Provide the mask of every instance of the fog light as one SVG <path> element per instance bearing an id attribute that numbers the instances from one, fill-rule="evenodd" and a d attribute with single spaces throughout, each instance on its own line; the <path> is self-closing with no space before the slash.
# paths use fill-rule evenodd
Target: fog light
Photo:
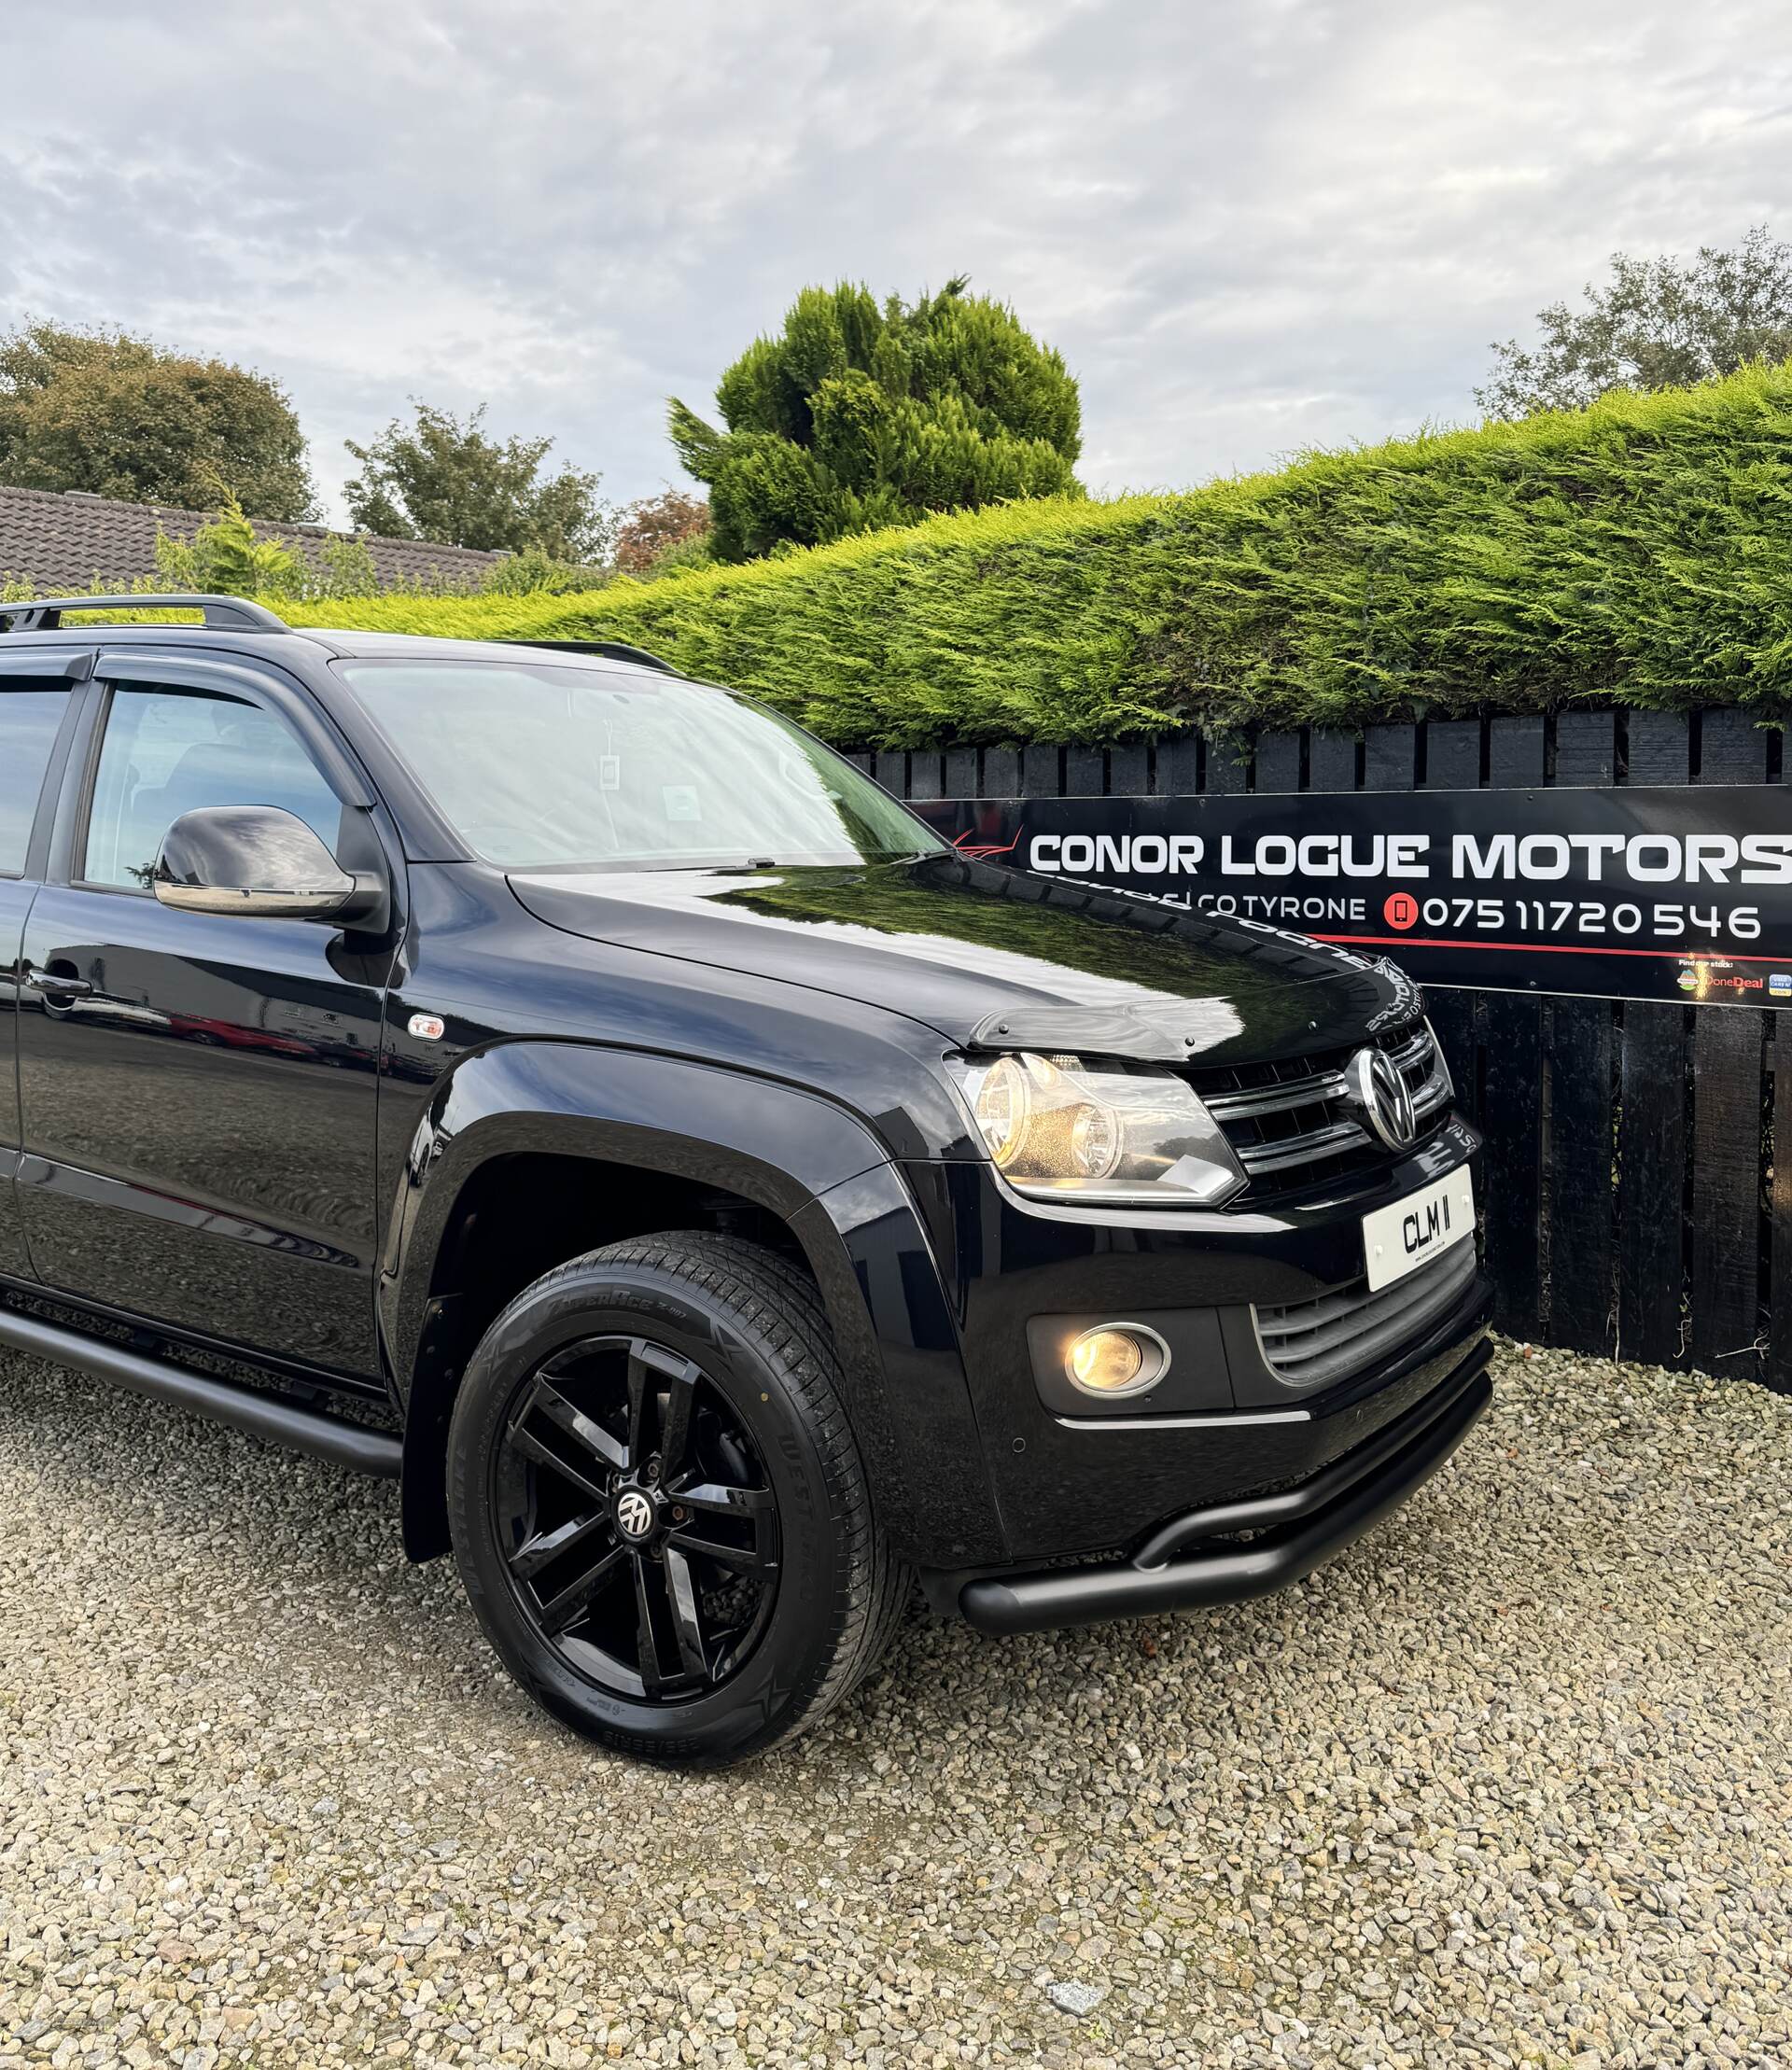
<path id="1" fill-rule="evenodd" d="M 1155 1332 L 1137 1323 L 1118 1323 L 1085 1331 L 1071 1343 L 1066 1359 L 1066 1373 L 1076 1387 L 1091 1394 L 1111 1396 L 1140 1393 L 1161 1380 L 1169 1364 L 1169 1349 Z"/>

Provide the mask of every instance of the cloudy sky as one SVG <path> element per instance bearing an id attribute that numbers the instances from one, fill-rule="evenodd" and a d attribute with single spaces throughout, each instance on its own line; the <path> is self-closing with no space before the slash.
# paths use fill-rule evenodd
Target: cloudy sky
<path id="1" fill-rule="evenodd" d="M 1576 293 L 1614 249 L 1690 252 L 1766 221 L 1792 236 L 1792 18 L 1782 0 L 661 0 L 650 7 L 598 0 L 264 0 L 264 5 L 13 0 L 0 157 L 0 314 L 119 324 L 277 376 L 299 406 L 328 513 L 338 516 L 345 437 L 371 434 L 413 395 L 460 409 L 485 399 L 496 429 L 544 433 L 622 499 L 679 478 L 663 427 L 668 393 L 707 411 L 720 370 L 808 283 L 847 276 L 911 293 L 964 271 L 1061 350 L 1083 385 L 1085 480 L 1098 490 L 1181 484 L 1270 464 L 1292 451 L 1471 418 L 1492 339 L 1527 331 L 1540 303 Z"/>

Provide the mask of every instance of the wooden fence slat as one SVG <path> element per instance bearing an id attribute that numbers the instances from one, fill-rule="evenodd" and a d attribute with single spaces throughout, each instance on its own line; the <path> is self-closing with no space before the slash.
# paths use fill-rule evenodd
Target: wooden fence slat
<path id="1" fill-rule="evenodd" d="M 878 751 L 875 758 L 872 772 L 875 781 L 899 797 L 906 796 L 907 779 L 907 757 L 904 751 Z"/>
<path id="2" fill-rule="evenodd" d="M 1510 1334 L 1532 1340 L 1539 1335 L 1541 1278 L 1538 1238 L 1542 1168 L 1542 1081 L 1541 1001 L 1532 997 L 1489 993 L 1482 999 L 1485 1050 L 1485 1100 L 1480 1121 L 1488 1144 L 1487 1170 L 1498 1176 L 1488 1183 L 1484 1212 L 1487 1267 L 1498 1289 L 1494 1321 Z"/>
<path id="3" fill-rule="evenodd" d="M 1111 749 L 1109 760 L 1109 790 L 1111 794 L 1118 796 L 1142 795 L 1149 790 L 1149 748 L 1143 745 L 1127 745 Z"/>
<path id="4" fill-rule="evenodd" d="M 1062 795 L 1067 796 L 1103 796 L 1105 784 L 1105 757 L 1099 748 L 1073 748 L 1066 749 Z"/>
<path id="5" fill-rule="evenodd" d="M 1766 1379 L 1776 1391 L 1792 1394 L 1792 1012 L 1774 1014 L 1772 1090 L 1773 1159 L 1771 1194 L 1770 1310 L 1771 1329 Z"/>
<path id="6" fill-rule="evenodd" d="M 1020 795 L 1033 797 L 1061 795 L 1060 750 L 1055 747 L 1029 744 L 1021 751 L 1020 775 Z"/>
<path id="7" fill-rule="evenodd" d="M 1480 772 L 1481 724 L 1478 720 L 1433 721 L 1426 730 L 1426 765 L 1424 789 L 1477 789 Z"/>
<path id="8" fill-rule="evenodd" d="M 1254 789 L 1259 792 L 1292 793 L 1300 790 L 1300 735 L 1296 733 L 1264 733 L 1258 736 L 1255 748 Z"/>
<path id="9" fill-rule="evenodd" d="M 1199 776 L 1200 742 L 1197 735 L 1178 735 L 1159 749 L 1157 762 L 1158 790 L 1172 795 L 1195 795 L 1200 789 Z"/>
<path id="10" fill-rule="evenodd" d="M 1367 727 L 1365 744 L 1364 789 L 1380 790 L 1408 790 L 1414 788 L 1416 768 L 1416 729 L 1411 723 L 1375 723 Z"/>
<path id="11" fill-rule="evenodd" d="M 1755 784 L 1766 781 L 1769 734 L 1754 724 L 1751 714 L 1738 707 L 1708 710 L 1700 715 L 1700 783 L 1704 784 Z"/>
<path id="12" fill-rule="evenodd" d="M 1688 781 L 1690 762 L 1687 721 L 1685 714 L 1638 711 L 1628 714 L 1627 782 L 1632 787 L 1684 784 Z"/>
<path id="13" fill-rule="evenodd" d="M 957 748 L 947 752 L 945 761 L 944 795 L 954 798 L 975 799 L 984 794 L 978 769 L 978 753 L 974 748 Z"/>
<path id="14" fill-rule="evenodd" d="M 1015 748 L 1003 747 L 985 748 L 983 755 L 983 769 L 980 794 L 988 800 L 1020 796 L 1020 773 L 1019 753 Z"/>
<path id="15" fill-rule="evenodd" d="M 909 756 L 909 797 L 917 800 L 931 800 L 946 795 L 942 786 L 944 757 L 938 752 L 914 751 Z"/>
<path id="16" fill-rule="evenodd" d="M 1547 1185 L 1549 1244 L 1548 1341 L 1575 1350 L 1611 1355 L 1615 1309 L 1613 1030 L 1612 1006 L 1605 1000 L 1560 998 L 1553 1002 L 1549 1051 L 1550 1101 Z"/>
<path id="17" fill-rule="evenodd" d="M 1489 788 L 1508 789 L 1539 787 L 1544 783 L 1546 762 L 1546 730 L 1541 717 L 1503 715 L 1492 718 L 1489 723 Z"/>
<path id="18" fill-rule="evenodd" d="M 1618 1241 L 1618 1355 L 1628 1360 L 1664 1364 L 1678 1364 L 1682 1355 L 1684 1196 L 1686 1155 L 1686 1009 L 1676 1005 L 1626 1000 L 1622 1033 L 1619 1124 L 1620 1213 Z"/>
<path id="19" fill-rule="evenodd" d="M 1207 789 L 1210 793 L 1229 796 L 1245 794 L 1249 788 L 1250 767 L 1246 750 L 1239 742 L 1227 741 L 1208 743 L 1206 765 Z"/>
<path id="20" fill-rule="evenodd" d="M 1691 1325 L 1690 1347 L 1693 1363 L 1703 1370 L 1736 1373 L 1744 1363 L 1742 1353 L 1757 1339 L 1763 1015 L 1748 1008 L 1709 1007 L 1694 1011 Z M 1747 1359 L 1750 1377 L 1757 1361 Z"/>
<path id="21" fill-rule="evenodd" d="M 1560 787 L 1609 787 L 1615 782 L 1617 714 L 1610 710 L 1586 712 L 1565 711 L 1558 717 L 1554 783 Z"/>
<path id="22" fill-rule="evenodd" d="M 1309 734 L 1309 789 L 1319 792 L 1351 791 L 1356 790 L 1357 743 L 1354 735 L 1337 729 L 1315 727 Z"/>

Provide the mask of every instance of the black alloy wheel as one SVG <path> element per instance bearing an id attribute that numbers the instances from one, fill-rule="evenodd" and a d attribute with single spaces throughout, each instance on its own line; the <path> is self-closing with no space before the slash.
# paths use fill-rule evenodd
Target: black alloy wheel
<path id="1" fill-rule="evenodd" d="M 613 1244 L 572 1260 L 525 1289 L 491 1324 L 465 1371 L 451 1418 L 446 1495 L 456 1559 L 472 1609 L 511 1674 L 545 1707 L 584 1735 L 637 1756 L 690 1768 L 736 1761 L 805 1727 L 843 1699 L 877 1662 L 909 1593 L 912 1574 L 894 1556 L 875 1514 L 852 1427 L 848 1391 L 816 1285 L 795 1263 L 763 1248 L 706 1232 L 674 1232 Z"/>
<path id="2" fill-rule="evenodd" d="M 777 1587 L 779 1540 L 775 1495 L 750 1434 L 721 1388 L 689 1356 L 641 1336 L 600 1336 L 578 1340 L 542 1363 L 517 1390 L 493 1464 L 495 1515 L 512 1585 L 525 1613 L 572 1668 L 621 1696 L 673 1704 L 720 1686 L 741 1666 L 769 1620 Z"/>

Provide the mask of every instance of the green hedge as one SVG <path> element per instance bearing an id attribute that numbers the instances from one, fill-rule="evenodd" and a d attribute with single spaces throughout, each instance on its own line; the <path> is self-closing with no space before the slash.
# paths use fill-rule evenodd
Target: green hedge
<path id="1" fill-rule="evenodd" d="M 456 635 L 620 637 L 651 647 L 691 673 L 754 690 L 837 744 L 886 748 L 983 742 L 1100 743 L 1194 725 L 1212 732 L 1471 710 L 1531 711 L 1577 702 L 1661 708 L 1729 702 L 1778 719 L 1792 699 L 1792 368 L 1778 367 L 1683 391 L 1609 398 L 1589 410 L 1310 457 L 1284 470 L 1172 496 L 1015 504 L 732 568 L 566 596 L 383 599 L 286 608 L 296 622 Z"/>

